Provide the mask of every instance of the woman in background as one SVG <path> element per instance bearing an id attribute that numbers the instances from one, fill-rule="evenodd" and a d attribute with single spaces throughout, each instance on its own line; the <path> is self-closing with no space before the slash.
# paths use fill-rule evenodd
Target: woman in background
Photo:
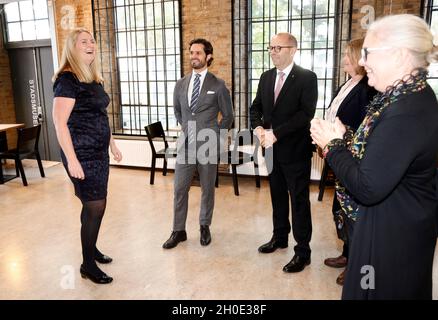
<path id="1" fill-rule="evenodd" d="M 326 120 L 331 123 L 335 122 L 337 116 L 344 125 L 348 126 L 354 132 L 356 131 L 365 116 L 367 107 L 377 91 L 368 85 L 368 79 L 364 67 L 359 65 L 359 61 L 361 57 L 361 50 L 364 38 L 349 41 L 346 46 L 343 62 L 344 71 L 351 77 L 342 85 L 331 102 L 326 114 Z M 347 216 L 345 211 L 343 229 L 344 238 L 340 239 L 344 241 L 342 254 L 335 258 L 328 258 L 324 260 L 324 264 L 330 267 L 337 268 L 341 268 L 346 267 L 349 254 L 349 244 L 353 233 L 355 216 Z M 337 198 L 337 194 L 335 192 L 332 208 L 332 212 L 335 218 L 335 222 L 339 220 L 335 217 L 340 215 L 341 207 Z M 336 280 L 336 284 L 344 285 L 345 269 Z M 323 165 L 328 165 L 326 161 Z"/>
<path id="2" fill-rule="evenodd" d="M 110 257 L 103 254 L 96 248 L 96 244 L 102 219 L 105 211 L 109 170 L 109 159 L 108 150 L 109 146 L 116 161 L 121 161 L 122 155 L 112 137 L 106 109 L 110 100 L 102 85 L 103 80 L 96 59 L 96 50 L 95 41 L 90 32 L 84 29 L 76 29 L 71 32 L 67 38 L 63 51 L 59 70 L 54 75 L 54 94 L 53 117 L 58 140 L 61 147 L 61 155 L 64 166 L 74 185 L 76 196 L 82 201 L 81 224 L 81 237 L 83 262 L 80 268 L 81 276 L 100 284 L 110 283 L 113 279 L 107 275 L 97 266 L 96 261 L 104 264 L 113 261 Z"/>

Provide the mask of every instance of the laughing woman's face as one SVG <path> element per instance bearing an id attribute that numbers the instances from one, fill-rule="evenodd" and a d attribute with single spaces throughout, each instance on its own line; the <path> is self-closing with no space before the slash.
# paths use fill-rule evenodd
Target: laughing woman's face
<path id="1" fill-rule="evenodd" d="M 78 35 L 75 47 L 81 60 L 88 65 L 89 65 L 94 61 L 95 57 L 95 42 L 94 38 L 88 33 L 86 32 L 82 32 Z"/>

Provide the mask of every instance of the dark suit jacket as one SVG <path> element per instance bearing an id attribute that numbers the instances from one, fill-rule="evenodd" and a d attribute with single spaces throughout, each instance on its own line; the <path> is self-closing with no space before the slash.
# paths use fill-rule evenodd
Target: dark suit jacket
<path id="1" fill-rule="evenodd" d="M 299 162 L 307 160 L 312 157 L 313 147 L 310 136 L 310 124 L 315 112 L 318 95 L 317 78 L 315 73 L 311 71 L 294 64 L 292 69 L 286 80 L 274 106 L 274 90 L 276 75 L 277 73 L 276 68 L 264 72 L 261 76 L 256 96 L 250 109 L 250 114 L 251 126 L 253 129 L 259 126 L 266 128 L 272 128 L 277 141 L 274 145 L 274 161 L 285 163 Z"/>
<path id="2" fill-rule="evenodd" d="M 356 131 L 362 122 L 366 114 L 367 108 L 372 99 L 377 92 L 374 88 L 368 85 L 368 77 L 365 75 L 360 81 L 349 93 L 344 99 L 338 109 L 337 115 L 343 124 L 347 125 Z M 337 91 L 334 97 L 336 97 L 342 87 L 345 83 L 337 90 Z M 333 99 L 329 106 L 330 107 L 333 101 Z"/>

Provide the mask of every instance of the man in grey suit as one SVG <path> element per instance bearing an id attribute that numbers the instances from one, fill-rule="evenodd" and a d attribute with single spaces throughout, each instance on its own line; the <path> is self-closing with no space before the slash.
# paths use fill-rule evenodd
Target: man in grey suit
<path id="1" fill-rule="evenodd" d="M 224 81 L 218 78 L 207 70 L 213 60 L 213 48 L 210 42 L 204 39 L 195 39 L 190 42 L 190 61 L 192 68 L 192 72 L 176 82 L 174 93 L 174 109 L 176 118 L 182 127 L 183 137 L 178 145 L 178 154 L 175 168 L 174 189 L 174 213 L 173 230 L 169 239 L 162 246 L 166 249 L 174 248 L 178 243 L 187 240 L 187 235 L 185 229 L 188 207 L 188 195 L 191 182 L 196 169 L 199 175 L 202 193 L 199 221 L 200 225 L 200 244 L 206 247 L 211 241 L 211 236 L 209 228 L 211 224 L 214 205 L 215 182 L 220 146 L 220 129 L 230 129 L 233 119 L 233 111 L 231 98 Z M 199 140 L 206 136 L 210 137 L 206 142 L 214 147 L 206 149 Z M 219 122 L 218 118 L 219 112 L 222 117 Z"/>

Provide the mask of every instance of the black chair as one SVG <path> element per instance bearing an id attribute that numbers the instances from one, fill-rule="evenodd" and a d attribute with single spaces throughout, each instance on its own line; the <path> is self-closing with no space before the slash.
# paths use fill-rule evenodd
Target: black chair
<path id="1" fill-rule="evenodd" d="M 0 153 L 2 152 L 6 152 L 8 148 L 7 142 L 7 138 L 6 133 L 7 132 L 4 131 L 0 132 Z M 0 159 L 0 184 L 3 184 L 4 182 L 3 170 L 2 163 L 3 161 L 6 165 L 6 159 Z"/>
<path id="2" fill-rule="evenodd" d="M 239 132 L 234 140 L 234 144 L 233 149 L 221 154 L 221 160 L 226 159 L 227 163 L 231 164 L 232 170 L 232 174 L 234 190 L 235 195 L 238 196 L 239 195 L 239 191 L 237 173 L 237 166 L 245 163 L 252 162 L 254 163 L 254 168 L 256 184 L 256 188 L 260 188 L 260 178 L 258 166 L 258 158 L 257 160 L 258 149 L 260 145 L 258 138 L 254 139 L 253 133 L 249 130 L 244 130 Z M 239 149 L 240 146 L 248 145 L 250 143 L 251 145 L 255 145 L 254 153 L 253 154 L 241 151 Z M 217 171 L 216 182 L 216 188 L 219 184 L 219 175 Z"/>
<path id="3" fill-rule="evenodd" d="M 318 201 L 322 201 L 326 185 L 333 185 L 334 183 L 334 175 L 332 170 L 328 164 L 326 160 L 324 160 L 324 164 L 323 167 L 319 184 L 319 188 Z"/>
<path id="4" fill-rule="evenodd" d="M 4 152 L 0 152 L 0 159 L 11 159 L 15 160 L 16 174 L 15 178 L 21 175 L 22 181 L 24 186 L 28 185 L 22 163 L 22 159 L 25 159 L 35 157 L 37 161 L 41 177 L 45 177 L 44 171 L 41 160 L 40 154 L 38 148 L 39 139 L 41 131 L 41 125 L 37 125 L 37 126 L 25 128 L 17 128 L 17 147 L 13 149 L 8 150 Z"/>
<path id="5" fill-rule="evenodd" d="M 8 150 L 7 137 L 6 133 L 7 132 L 4 131 L 0 132 L 0 152 L 4 152 Z M 5 159 L 1 160 L 0 161 L 0 170 L 1 168 L 2 161 L 6 161 Z"/>
<path id="6" fill-rule="evenodd" d="M 176 148 L 169 148 L 164 131 L 164 130 L 160 121 L 151 124 L 145 127 L 145 129 L 150 146 L 152 153 L 151 171 L 150 180 L 150 184 L 154 184 L 155 171 L 156 167 L 156 158 L 163 158 L 163 175 L 166 176 L 167 172 L 167 158 L 176 157 L 177 153 L 176 152 Z M 163 141 L 165 147 L 157 152 L 154 145 L 154 138 L 156 142 L 157 141 Z"/>
<path id="7" fill-rule="evenodd" d="M 4 131 L 0 132 L 0 152 L 4 152 L 7 151 L 8 147 L 7 146 L 7 138 L 6 133 L 7 132 Z"/>

